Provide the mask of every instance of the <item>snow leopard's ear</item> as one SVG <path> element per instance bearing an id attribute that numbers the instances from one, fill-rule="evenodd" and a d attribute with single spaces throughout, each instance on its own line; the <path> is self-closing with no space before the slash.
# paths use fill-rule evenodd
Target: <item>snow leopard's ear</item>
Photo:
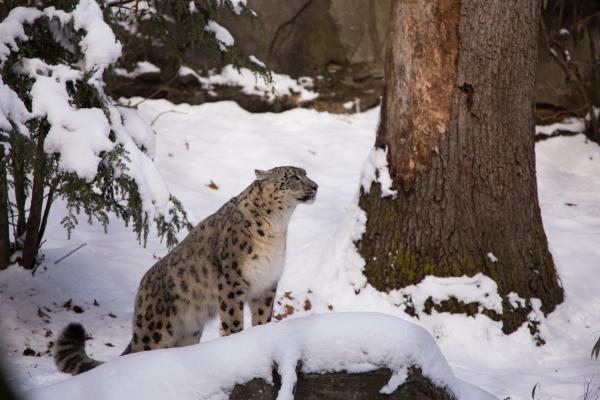
<path id="1" fill-rule="evenodd" d="M 257 169 L 255 169 L 255 173 L 257 180 L 264 180 L 268 175 L 269 174 L 268 171 L 261 170 Z"/>

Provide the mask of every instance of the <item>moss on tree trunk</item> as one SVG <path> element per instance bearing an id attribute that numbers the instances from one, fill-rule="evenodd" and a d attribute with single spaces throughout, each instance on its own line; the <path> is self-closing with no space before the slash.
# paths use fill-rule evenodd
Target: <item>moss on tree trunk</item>
<path id="1" fill-rule="evenodd" d="M 359 205 L 367 214 L 366 232 L 356 246 L 366 262 L 365 275 L 373 287 L 385 291 L 419 283 L 426 275 L 445 276 L 473 275 L 481 271 L 497 283 L 499 293 L 504 299 L 502 316 L 485 311 L 491 317 L 502 321 L 505 333 L 513 332 L 526 321 L 532 307 L 530 299 L 540 298 L 544 314 L 551 311 L 564 299 L 543 228 L 537 195 L 534 148 L 534 98 L 536 55 L 536 37 L 539 6 L 536 1 L 520 2 L 494 0 L 481 7 L 479 2 L 468 0 L 460 2 L 442 0 L 398 1 L 393 5 L 386 62 L 386 81 L 376 147 L 387 148 L 390 173 L 398 193 L 396 197 L 382 198 L 379 184 L 374 183 L 369 192 L 361 195 Z M 468 313 L 471 306 L 453 301 L 435 309 Z M 528 301 L 525 306 L 513 309 L 506 297 L 512 291 Z"/>

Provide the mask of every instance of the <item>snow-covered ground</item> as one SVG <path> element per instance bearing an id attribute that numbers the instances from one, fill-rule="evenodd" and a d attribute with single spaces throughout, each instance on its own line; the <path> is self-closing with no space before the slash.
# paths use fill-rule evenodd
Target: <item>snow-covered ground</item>
<path id="1" fill-rule="evenodd" d="M 148 100 L 139 105 L 143 116 L 157 132 L 156 161 L 171 191 L 183 202 L 193 223 L 200 221 L 241 190 L 253 179 L 253 170 L 282 165 L 301 165 L 320 186 L 316 203 L 298 208 L 290 224 L 286 267 L 279 288 L 275 312 L 278 319 L 336 311 L 374 311 L 395 315 L 420 325 L 433 335 L 457 377 L 485 388 L 501 399 L 531 399 L 532 388 L 537 384 L 535 399 L 582 399 L 586 383 L 592 381 L 592 390 L 598 391 L 600 362 L 589 359 L 591 348 L 600 331 L 600 310 L 594 278 L 600 263 L 600 188 L 597 184 L 600 167 L 600 146 L 586 142 L 583 136 L 554 138 L 537 144 L 539 193 L 545 227 L 566 294 L 565 302 L 540 326 L 546 345 L 538 348 L 525 327 L 509 336 L 503 335 L 498 324 L 482 316 L 472 317 L 437 314 L 414 319 L 404 314 L 394 295 L 381 294 L 366 286 L 356 295 L 357 264 L 347 252 L 348 232 L 356 216 L 355 198 L 360 182 L 361 167 L 373 144 L 378 110 L 346 116 L 299 109 L 279 114 L 250 114 L 231 102 L 213 103 L 200 106 L 174 105 L 162 100 Z M 111 223 L 107 236 L 99 225 L 88 226 L 83 220 L 69 241 L 59 223 L 65 209 L 59 202 L 53 209 L 44 246 L 45 263 L 34 276 L 14 266 L 0 274 L 0 354 L 10 370 L 10 380 L 20 392 L 69 377 L 56 371 L 51 358 L 45 353 L 55 334 L 70 321 L 81 321 L 94 337 L 88 343 L 88 351 L 102 361 L 118 356 L 129 340 L 134 297 L 140 277 L 167 249 L 152 237 L 145 249 L 137 244 L 134 234 L 116 220 Z M 203 342 L 219 336 L 215 321 L 204 331 Z M 83 243 L 84 247 L 59 263 L 54 262 Z M 23 356 L 24 349 L 30 349 L 41 356 Z M 69 299 L 71 307 L 64 306 Z"/>

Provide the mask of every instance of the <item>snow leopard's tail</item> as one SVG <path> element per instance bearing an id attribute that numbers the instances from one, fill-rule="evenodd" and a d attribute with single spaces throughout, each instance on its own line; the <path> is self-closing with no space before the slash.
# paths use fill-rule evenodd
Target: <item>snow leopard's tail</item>
<path id="1" fill-rule="evenodd" d="M 77 323 L 71 323 L 62 331 L 55 344 L 54 355 L 55 364 L 60 371 L 74 375 L 82 373 L 98 366 L 103 363 L 89 357 L 85 351 L 86 332 L 82 325 Z"/>

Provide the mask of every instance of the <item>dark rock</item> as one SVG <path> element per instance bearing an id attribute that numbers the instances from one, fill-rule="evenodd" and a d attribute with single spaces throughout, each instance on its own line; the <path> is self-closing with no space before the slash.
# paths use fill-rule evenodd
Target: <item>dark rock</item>
<path id="1" fill-rule="evenodd" d="M 23 356 L 36 356 L 36 352 L 32 349 L 28 347 L 22 352 Z"/>
<path id="2" fill-rule="evenodd" d="M 76 313 L 83 313 L 84 311 L 84 310 L 81 306 L 75 305 L 72 308 L 72 310 Z"/>
<path id="3" fill-rule="evenodd" d="M 387 384 L 391 375 L 390 370 L 382 368 L 371 372 L 351 374 L 343 372 L 320 374 L 299 374 L 294 396 L 296 400 L 373 400 L 381 399 L 394 400 L 454 400 L 455 398 L 444 389 L 436 387 L 426 378 L 422 374 L 419 368 L 410 368 L 407 381 L 403 384 L 391 395 L 384 395 L 379 393 L 380 389 Z M 274 370 L 273 380 L 275 385 L 270 385 L 262 379 L 255 379 L 243 385 L 236 385 L 230 396 L 231 400 L 275 400 L 282 381 Z"/>

